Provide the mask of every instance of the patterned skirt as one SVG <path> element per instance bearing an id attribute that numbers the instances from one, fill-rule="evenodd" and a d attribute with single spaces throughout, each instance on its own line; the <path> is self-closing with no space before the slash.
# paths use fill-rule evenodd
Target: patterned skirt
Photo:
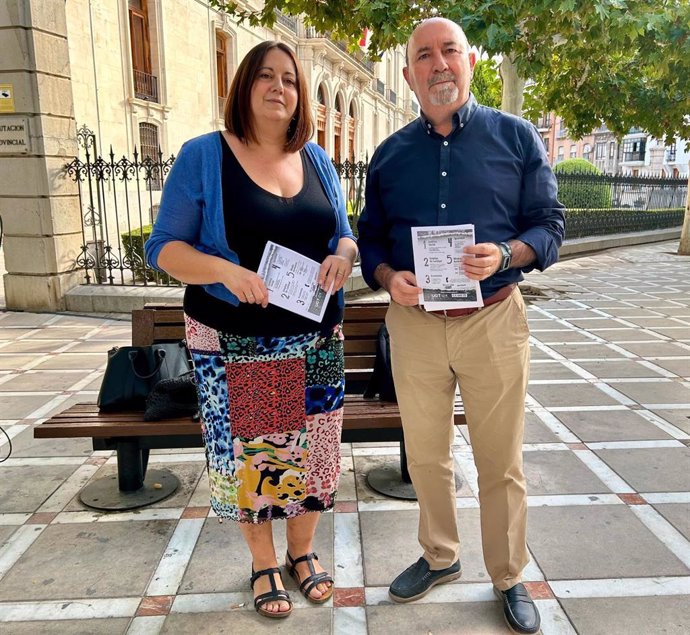
<path id="1" fill-rule="evenodd" d="M 210 486 L 211 505 L 218 516 L 241 522 L 258 523 L 279 518 L 292 518 L 311 511 L 325 511 L 334 505 L 340 469 L 340 441 L 342 424 L 344 389 L 343 333 L 340 324 L 325 336 L 317 332 L 285 337 L 239 336 L 211 329 L 186 315 L 186 334 L 195 369 Z"/>

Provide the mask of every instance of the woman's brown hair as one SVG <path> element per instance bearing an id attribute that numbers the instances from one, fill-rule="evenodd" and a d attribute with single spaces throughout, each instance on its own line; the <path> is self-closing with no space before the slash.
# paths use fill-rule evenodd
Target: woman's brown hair
<path id="1" fill-rule="evenodd" d="M 291 59 L 295 67 L 298 99 L 296 110 L 288 129 L 286 143 L 284 147 L 287 152 L 300 151 L 313 134 L 313 123 L 307 86 L 301 66 L 293 51 L 283 42 L 267 41 L 254 46 L 242 60 L 230 88 L 224 115 L 224 122 L 227 130 L 245 143 L 257 142 L 257 138 L 251 108 L 251 91 L 259 69 L 262 65 L 266 54 L 273 49 L 278 49 L 286 53 Z"/>

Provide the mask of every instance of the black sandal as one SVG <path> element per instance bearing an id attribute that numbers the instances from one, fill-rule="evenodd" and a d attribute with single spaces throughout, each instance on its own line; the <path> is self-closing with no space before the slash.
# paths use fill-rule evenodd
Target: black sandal
<path id="1" fill-rule="evenodd" d="M 278 589 L 273 576 L 277 573 L 280 577 L 280 570 L 276 567 L 272 567 L 254 572 L 252 568 L 252 574 L 250 580 L 250 584 L 253 591 L 255 581 L 262 576 L 269 576 L 271 584 L 271 590 L 254 598 L 254 609 L 261 615 L 271 618 L 284 618 L 290 615 L 293 608 L 293 604 L 287 591 Z M 274 612 L 263 609 L 263 605 L 273 601 L 286 601 L 289 605 L 289 609 L 285 611 L 276 611 Z"/>
<path id="2" fill-rule="evenodd" d="M 295 580 L 299 586 L 299 590 L 308 601 L 318 604 L 322 604 L 333 596 L 334 586 L 334 581 L 330 574 L 326 572 L 316 573 L 312 560 L 318 560 L 317 554 L 312 552 L 300 557 L 293 559 L 288 552 L 287 557 L 286 567 L 289 573 Z M 311 591 L 319 584 L 325 582 L 331 582 L 330 588 L 322 594 L 321 598 L 315 598 L 311 596 Z M 296 569 L 296 565 L 301 562 L 307 562 L 311 575 L 300 581 L 300 576 Z"/>

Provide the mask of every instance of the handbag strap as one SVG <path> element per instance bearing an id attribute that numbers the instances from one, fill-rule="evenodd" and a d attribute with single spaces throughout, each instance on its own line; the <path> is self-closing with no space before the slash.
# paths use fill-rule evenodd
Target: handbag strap
<path id="1" fill-rule="evenodd" d="M 150 374 L 138 374 L 135 364 L 135 360 L 139 353 L 139 351 L 129 351 L 128 355 L 131 363 L 134 374 L 141 379 L 150 379 L 159 373 L 164 359 L 166 355 L 165 351 L 161 349 L 153 349 L 154 356 L 157 357 L 155 368 Z"/>

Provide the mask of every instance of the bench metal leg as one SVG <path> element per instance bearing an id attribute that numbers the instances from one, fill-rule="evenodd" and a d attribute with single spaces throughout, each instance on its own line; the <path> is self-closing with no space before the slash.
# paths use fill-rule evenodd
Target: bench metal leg
<path id="1" fill-rule="evenodd" d="M 399 499 L 410 500 L 416 500 L 417 498 L 409 473 L 407 465 L 407 460 L 403 438 L 400 442 L 400 467 L 393 465 L 388 465 L 370 470 L 367 474 L 367 484 L 375 491 L 386 496 Z"/>
<path id="2" fill-rule="evenodd" d="M 80 501 L 90 507 L 102 510 L 128 510 L 146 506 L 164 499 L 173 494 L 179 487 L 179 481 L 169 470 L 152 470 L 147 472 L 149 450 L 141 448 L 137 439 L 122 439 L 117 442 L 117 457 L 118 469 L 117 474 L 99 479 L 90 484 L 80 492 Z"/>
<path id="3" fill-rule="evenodd" d="M 399 499 L 410 500 L 416 500 L 417 498 L 408 469 L 406 452 L 403 438 L 400 442 L 400 467 L 392 465 L 388 465 L 370 470 L 367 475 L 367 484 L 375 491 L 386 496 Z M 460 488 L 463 483 L 456 473 L 455 478 L 456 490 Z"/>

